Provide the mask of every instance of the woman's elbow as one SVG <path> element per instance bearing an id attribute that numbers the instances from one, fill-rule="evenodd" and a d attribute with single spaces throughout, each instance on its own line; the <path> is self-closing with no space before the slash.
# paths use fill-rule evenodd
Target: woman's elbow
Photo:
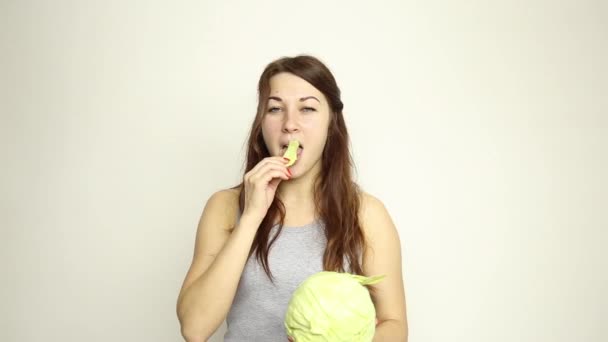
<path id="1" fill-rule="evenodd" d="M 206 342 L 214 332 L 208 332 L 205 327 L 203 319 L 193 319 L 193 317 L 187 317 L 178 314 L 178 317 L 180 325 L 180 332 L 185 341 L 190 342 Z"/>
<path id="2" fill-rule="evenodd" d="M 182 326 L 181 333 L 182 336 L 186 342 L 205 342 L 208 340 L 209 336 L 205 333 L 199 330 L 187 329 L 186 327 Z"/>

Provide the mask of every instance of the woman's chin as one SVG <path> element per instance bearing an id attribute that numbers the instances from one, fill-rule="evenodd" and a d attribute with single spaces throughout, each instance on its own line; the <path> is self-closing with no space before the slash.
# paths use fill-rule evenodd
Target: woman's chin
<path id="1" fill-rule="evenodd" d="M 298 178 L 301 174 L 301 168 L 297 160 L 293 165 L 288 168 L 291 174 L 291 179 Z"/>

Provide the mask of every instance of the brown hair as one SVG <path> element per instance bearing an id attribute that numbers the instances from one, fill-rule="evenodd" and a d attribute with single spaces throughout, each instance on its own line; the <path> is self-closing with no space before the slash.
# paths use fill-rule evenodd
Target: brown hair
<path id="1" fill-rule="evenodd" d="M 352 274 L 362 274 L 362 256 L 365 244 L 364 236 L 359 223 L 358 214 L 360 206 L 360 187 L 353 181 L 352 172 L 354 165 L 349 149 L 349 137 L 342 113 L 343 104 L 340 98 L 340 90 L 330 70 L 317 58 L 307 55 L 301 55 L 294 57 L 284 57 L 276 60 L 267 65 L 259 79 L 257 112 L 253 122 L 248 140 L 247 159 L 245 174 L 263 159 L 270 156 L 262 135 L 262 122 L 267 106 L 267 99 L 270 94 L 270 78 L 277 74 L 287 72 L 302 78 L 324 94 L 329 103 L 331 115 L 327 140 L 322 155 L 322 164 L 321 171 L 314 183 L 314 194 L 316 213 L 325 224 L 325 232 L 327 243 L 323 258 L 323 267 L 325 271 L 347 272 L 346 261 Z M 278 195 L 276 195 L 255 236 L 249 255 L 255 254 L 269 278 L 273 279 L 268 263 L 268 256 L 270 248 L 283 229 L 285 214 L 285 208 Z M 232 189 L 240 189 L 239 208 L 242 214 L 244 207 L 244 182 Z M 281 217 L 278 232 L 270 240 L 270 231 L 277 216 Z"/>

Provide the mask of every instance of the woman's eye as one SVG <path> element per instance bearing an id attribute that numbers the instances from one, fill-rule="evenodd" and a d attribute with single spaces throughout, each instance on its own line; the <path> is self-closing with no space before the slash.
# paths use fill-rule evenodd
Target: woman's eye
<path id="1" fill-rule="evenodd" d="M 268 112 L 273 113 L 281 110 L 281 108 L 279 107 L 270 107 L 268 110 Z M 316 109 L 312 107 L 303 107 L 302 110 L 307 112 L 316 111 Z"/>

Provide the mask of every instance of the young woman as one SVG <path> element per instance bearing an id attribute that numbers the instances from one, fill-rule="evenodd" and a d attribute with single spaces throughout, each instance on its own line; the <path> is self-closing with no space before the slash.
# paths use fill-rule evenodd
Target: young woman
<path id="1" fill-rule="evenodd" d="M 183 283 L 177 302 L 177 311 L 183 337 L 188 341 L 206 341 L 226 318 L 227 328 L 224 341 L 287 341 L 283 321 L 291 295 L 300 283 L 310 275 L 324 270 L 367 275 L 387 275 L 384 280 L 370 288 L 378 321 L 374 341 L 407 341 L 407 325 L 400 242 L 397 231 L 383 203 L 375 197 L 362 191 L 353 180 L 349 138 L 344 120 L 340 91 L 330 70 L 321 61 L 311 56 L 301 55 L 296 57 L 278 59 L 267 66 L 260 77 L 257 112 L 250 131 L 247 155 L 247 165 L 242 183 L 235 187 L 216 192 L 207 201 L 199 222 L 192 263 Z M 296 163 L 288 167 L 283 155 L 292 139 L 300 142 Z"/>

